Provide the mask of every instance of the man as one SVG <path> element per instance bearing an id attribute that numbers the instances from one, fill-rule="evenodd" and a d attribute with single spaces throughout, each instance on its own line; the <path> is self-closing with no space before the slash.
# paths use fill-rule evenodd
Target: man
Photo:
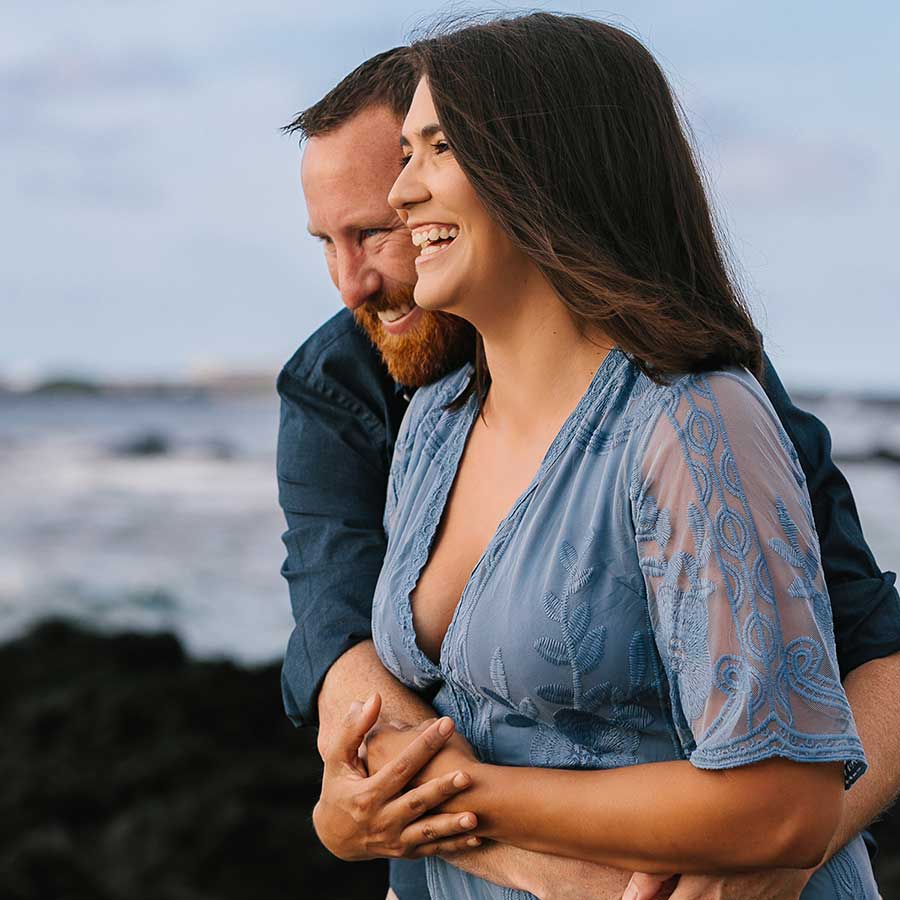
<path id="1" fill-rule="evenodd" d="M 325 763 L 322 794 L 315 816 L 319 835 L 344 858 L 363 858 L 385 834 L 400 834 L 388 796 L 370 779 L 356 750 L 374 718 L 377 701 L 346 714 L 352 703 L 377 691 L 381 694 L 381 719 L 418 723 L 435 715 L 424 699 L 403 687 L 381 666 L 370 639 L 370 604 L 386 546 L 381 520 L 393 444 L 411 391 L 461 364 L 472 351 L 472 332 L 455 317 L 431 315 L 413 304 L 415 246 L 385 198 L 399 170 L 399 128 L 414 88 L 414 74 L 404 51 L 398 48 L 367 61 L 285 129 L 307 140 L 301 173 L 311 232 L 322 242 L 329 273 L 347 308 L 320 328 L 297 352 L 278 378 L 282 402 L 278 457 L 280 502 L 287 518 L 285 576 L 289 583 L 296 624 L 283 665 L 283 691 L 287 713 L 297 725 L 319 723 L 319 748 Z M 848 795 L 844 818 L 832 850 L 836 851 L 890 803 L 900 781 L 900 756 L 893 737 L 900 729 L 896 698 L 900 679 L 900 607 L 892 573 L 880 573 L 863 539 L 849 487 L 830 460 L 828 431 L 815 418 L 793 407 L 769 363 L 765 388 L 800 456 L 808 480 L 832 603 L 842 677 L 870 763 L 870 771 Z M 621 872 L 494 844 L 453 855 L 454 863 L 483 877 L 545 897 L 619 897 L 624 887 Z M 727 878 L 683 877 L 672 895 L 678 900 L 719 897 L 785 899 L 798 897 L 809 873 L 779 872 Z M 391 860 L 391 887 L 401 900 L 427 898 L 421 862 Z M 635 879 L 632 896 L 653 896 Z M 419 754 L 439 752 L 439 742 Z M 441 834 L 429 849 L 439 849 Z"/>

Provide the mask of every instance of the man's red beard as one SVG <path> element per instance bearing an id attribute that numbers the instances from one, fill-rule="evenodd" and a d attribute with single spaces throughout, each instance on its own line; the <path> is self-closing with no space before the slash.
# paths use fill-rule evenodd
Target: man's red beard
<path id="1" fill-rule="evenodd" d="M 353 311 L 354 317 L 381 354 L 391 377 L 403 386 L 416 387 L 431 383 L 474 358 L 475 330 L 467 321 L 448 313 L 423 311 L 414 327 L 401 335 L 393 335 L 387 332 L 378 317 L 377 312 L 405 304 L 414 305 L 412 286 L 396 286 L 386 290 Z"/>

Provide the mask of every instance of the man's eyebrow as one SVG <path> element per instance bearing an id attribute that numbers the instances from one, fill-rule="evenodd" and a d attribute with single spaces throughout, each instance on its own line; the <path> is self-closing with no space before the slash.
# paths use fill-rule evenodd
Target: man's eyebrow
<path id="1" fill-rule="evenodd" d="M 337 233 L 344 235 L 366 230 L 381 229 L 386 230 L 401 227 L 405 227 L 399 218 L 395 214 L 387 219 L 382 219 L 378 217 L 374 217 L 366 225 L 364 220 L 360 223 L 352 223 L 341 226 Z M 315 230 L 309 223 L 307 229 L 308 233 L 313 237 L 320 240 L 329 241 L 333 240 L 332 235 Z"/>
<path id="2" fill-rule="evenodd" d="M 431 123 L 424 126 L 419 132 L 420 137 L 425 140 L 427 140 L 443 130 L 439 123 Z M 400 140 L 401 147 L 407 147 L 411 146 L 409 140 L 401 133 Z"/>

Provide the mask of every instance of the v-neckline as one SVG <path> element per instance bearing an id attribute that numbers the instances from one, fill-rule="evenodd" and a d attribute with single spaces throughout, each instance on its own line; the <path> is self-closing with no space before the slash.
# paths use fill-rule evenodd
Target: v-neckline
<path id="1" fill-rule="evenodd" d="M 464 584 L 450 621 L 440 643 L 438 663 L 433 662 L 419 644 L 415 628 L 411 596 L 431 555 L 435 538 L 443 519 L 450 492 L 457 476 L 462 457 L 477 416 L 478 406 L 475 396 L 470 396 L 465 406 L 459 411 L 460 419 L 454 426 L 453 439 L 449 441 L 447 453 L 434 459 L 440 463 L 441 472 L 428 499 L 428 507 L 431 512 L 424 527 L 426 533 L 420 547 L 425 548 L 413 562 L 413 576 L 399 599 L 403 606 L 402 617 L 408 622 L 411 641 L 410 650 L 420 666 L 431 675 L 440 677 L 447 669 L 447 656 L 451 635 L 464 607 L 472 585 L 484 561 L 496 547 L 509 522 L 540 482 L 548 469 L 553 465 L 572 433 L 607 381 L 607 377 L 624 354 L 618 347 L 612 347 L 600 364 L 589 385 L 554 437 L 532 479 L 502 518 Z"/>

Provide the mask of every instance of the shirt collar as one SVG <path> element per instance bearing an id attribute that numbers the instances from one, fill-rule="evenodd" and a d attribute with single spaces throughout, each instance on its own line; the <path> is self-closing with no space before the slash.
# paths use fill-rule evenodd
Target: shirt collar
<path id="1" fill-rule="evenodd" d="M 405 401 L 409 402 L 416 389 L 415 387 L 406 386 L 395 382 L 394 385 L 395 395 L 401 396 Z"/>

